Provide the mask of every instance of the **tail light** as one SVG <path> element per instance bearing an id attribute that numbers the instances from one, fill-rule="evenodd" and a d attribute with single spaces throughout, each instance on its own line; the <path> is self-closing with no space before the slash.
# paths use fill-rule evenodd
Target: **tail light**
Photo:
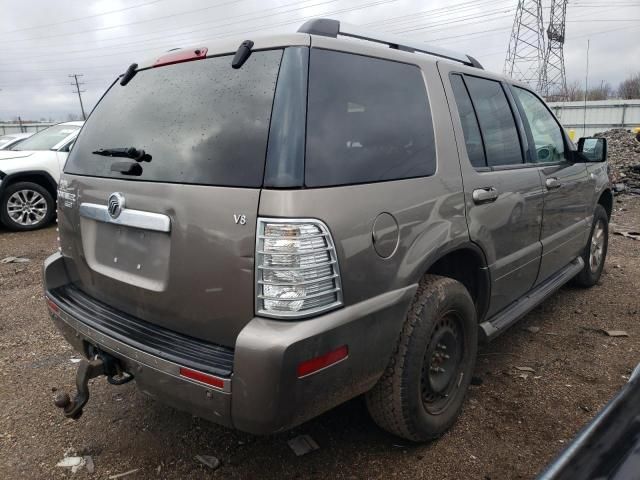
<path id="1" fill-rule="evenodd" d="M 326 225 L 318 220 L 310 219 L 288 219 L 258 218 L 256 249 L 256 310 L 258 315 L 272 317 L 303 318 L 338 307 L 342 305 L 342 294 L 337 255 L 331 235 Z"/>

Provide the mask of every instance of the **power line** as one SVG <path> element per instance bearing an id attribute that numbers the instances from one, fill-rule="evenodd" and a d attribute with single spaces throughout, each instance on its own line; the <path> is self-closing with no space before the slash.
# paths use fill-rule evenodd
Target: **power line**
<path id="1" fill-rule="evenodd" d="M 154 0 L 144 3 L 140 4 L 122 8 L 105 12 L 99 14 L 95 14 L 82 17 L 79 17 L 53 23 L 36 25 L 37 26 L 26 27 L 8 31 L 0 32 L 0 35 L 2 35 L 14 33 L 29 30 L 42 28 L 65 24 L 83 20 L 91 18 L 95 18 L 111 14 L 142 7 L 153 4 L 158 3 L 166 0 Z"/>
<path id="2" fill-rule="evenodd" d="M 105 47 L 97 47 L 72 51 L 64 51 L 57 55 L 55 59 L 49 60 L 55 62 L 59 61 L 59 56 L 74 53 L 81 53 L 115 47 L 122 46 L 130 46 L 150 42 L 154 42 L 159 45 L 158 40 L 161 40 L 163 46 L 167 46 L 167 39 L 173 37 L 180 37 L 192 33 L 204 31 L 209 31 L 213 28 L 221 28 L 246 22 L 246 20 L 224 23 L 209 20 L 208 21 L 190 25 L 190 27 L 201 25 L 211 25 L 207 28 L 191 30 L 186 32 L 176 33 L 167 35 L 164 29 L 165 34 L 155 38 L 151 39 L 132 42 L 130 38 L 137 38 L 134 36 L 117 37 L 120 38 L 128 38 L 129 41 L 116 45 Z M 328 0 L 308 5 L 266 15 L 264 13 L 275 9 L 293 5 L 300 5 L 300 1 L 272 8 L 230 17 L 223 20 L 226 20 L 254 15 L 249 21 L 263 19 L 310 8 L 337 2 L 339 0 Z M 110 54 L 100 55 L 98 57 L 140 52 L 149 50 L 153 45 L 140 49 L 132 50 Z M 40 54 L 42 55 L 29 56 L 29 60 L 44 57 L 50 57 L 52 54 Z M 72 60 L 87 58 L 96 58 L 96 56 L 88 57 L 77 57 Z M 16 58 L 22 59 L 25 57 L 21 56 Z M 179 27 L 182 28 L 190 28 L 188 27 Z"/>
<path id="3" fill-rule="evenodd" d="M 39 40 L 63 37 L 86 33 L 90 33 L 124 27 L 125 26 L 136 25 L 171 18 L 178 16 L 190 14 L 221 7 L 229 5 L 234 3 L 238 3 L 243 0 L 232 0 L 227 2 L 196 9 L 153 18 L 151 19 L 142 20 L 116 25 L 96 28 L 61 34 L 34 37 L 23 39 L 3 40 L 3 43 L 14 42 L 21 42 L 33 40 Z"/>
<path id="4" fill-rule="evenodd" d="M 71 77 L 69 78 L 74 78 L 76 90 L 72 93 L 77 93 L 79 100 L 82 114 L 83 120 L 86 120 L 86 116 L 83 104 L 82 99 L 81 93 L 85 92 L 87 90 L 80 90 L 80 85 L 84 85 L 84 83 L 79 83 L 78 81 L 78 77 L 82 77 L 84 75 L 82 74 L 71 74 L 67 76 Z M 69 85 L 74 85 L 74 82 Z"/>
<path id="5" fill-rule="evenodd" d="M 299 23 L 312 18 L 317 18 L 319 14 L 293 19 L 270 24 L 265 24 L 222 33 L 218 35 L 209 36 L 194 41 L 190 41 L 190 44 L 195 44 L 220 38 L 232 37 L 241 34 L 246 34 L 248 30 L 252 32 L 271 29 L 275 27 Z M 398 0 L 380 0 L 369 2 L 352 7 L 322 13 L 321 15 L 332 15 L 349 12 L 380 5 L 396 2 Z M 151 52 L 153 47 L 150 46 L 145 48 L 115 53 L 100 55 L 95 55 L 84 57 L 80 57 L 73 59 L 67 59 L 70 61 L 98 58 L 107 56 L 122 55 L 141 52 Z M 38 61 L 37 64 L 53 62 L 57 63 L 61 62 L 59 58 L 54 59 Z M 0 66 L 9 65 L 18 65 L 26 63 L 31 63 L 29 59 L 24 62 L 17 62 L 7 63 Z M 210 32 L 210 28 L 196 30 L 182 34 L 191 33 L 204 30 Z M 329 0 L 317 5 L 332 3 L 338 0 Z M 228 24 L 215 26 L 220 27 L 239 23 L 243 22 L 233 22 Z M 308 6 L 290 10 L 293 11 L 302 10 L 310 7 Z M 162 48 L 167 48 L 170 46 L 165 41 Z M 171 36 L 164 36 L 165 39 Z M 267 16 L 263 16 L 259 18 L 264 18 Z M 161 49 L 158 45 L 157 49 Z"/>

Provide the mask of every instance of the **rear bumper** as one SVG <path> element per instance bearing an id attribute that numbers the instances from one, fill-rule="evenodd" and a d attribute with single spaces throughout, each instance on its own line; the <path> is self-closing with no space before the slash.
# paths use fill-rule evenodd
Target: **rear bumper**
<path id="1" fill-rule="evenodd" d="M 160 401 L 225 426 L 256 434 L 268 434 L 290 428 L 370 389 L 377 381 L 387 364 L 415 289 L 415 285 L 386 293 L 355 305 L 346 307 L 312 319 L 292 322 L 260 318 L 253 318 L 238 335 L 234 351 L 232 372 L 229 376 L 217 375 L 222 381 L 218 388 L 181 376 L 180 369 L 184 365 L 177 354 L 169 358 L 165 352 L 148 348 L 117 335 L 102 324 L 84 321 L 55 299 L 54 291 L 70 283 L 61 254 L 54 254 L 44 262 L 44 281 L 46 294 L 58 307 L 51 311 L 53 320 L 69 343 L 81 353 L 85 353 L 87 344 L 92 344 L 120 359 L 128 371 L 133 374 L 139 389 Z M 297 378 L 297 367 L 302 362 L 329 352 L 344 345 L 348 347 L 348 357 L 342 361 L 308 376 Z"/>

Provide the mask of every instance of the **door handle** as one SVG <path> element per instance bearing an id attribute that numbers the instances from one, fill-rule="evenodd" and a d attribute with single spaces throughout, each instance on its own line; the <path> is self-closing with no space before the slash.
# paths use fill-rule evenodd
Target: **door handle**
<path id="1" fill-rule="evenodd" d="M 472 197 L 475 204 L 482 204 L 494 202 L 498 197 L 498 190 L 494 187 L 487 187 L 485 188 L 475 189 L 472 194 Z"/>
<path id="2" fill-rule="evenodd" d="M 563 185 L 562 184 L 556 177 L 550 177 L 546 179 L 545 183 L 546 187 L 550 190 L 559 188 Z"/>

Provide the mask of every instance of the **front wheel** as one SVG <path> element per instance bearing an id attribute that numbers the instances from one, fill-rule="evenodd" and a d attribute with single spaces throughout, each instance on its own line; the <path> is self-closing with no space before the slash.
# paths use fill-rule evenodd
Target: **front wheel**
<path id="1" fill-rule="evenodd" d="M 38 184 L 30 182 L 18 182 L 8 186 L 5 190 L 0 201 L 0 218 L 5 226 L 10 229 L 19 231 L 34 230 L 43 227 L 51 221 L 55 212 L 55 202 L 52 196 L 45 188 Z"/>
<path id="2" fill-rule="evenodd" d="M 585 264 L 582 271 L 575 277 L 574 282 L 579 286 L 587 288 L 596 284 L 600 278 L 605 263 L 608 246 L 608 217 L 604 208 L 598 204 L 595 209 L 591 231 L 588 242 L 582 255 L 583 260 Z"/>
<path id="3" fill-rule="evenodd" d="M 435 439 L 443 434 L 456 420 L 460 412 L 472 375 L 477 353 L 477 336 L 478 328 L 474 303 L 466 288 L 459 282 L 450 278 L 426 274 L 419 287 L 397 343 L 394 353 L 385 372 L 376 385 L 366 396 L 367 407 L 374 421 L 381 427 L 391 433 L 406 439 L 419 442 Z"/>

